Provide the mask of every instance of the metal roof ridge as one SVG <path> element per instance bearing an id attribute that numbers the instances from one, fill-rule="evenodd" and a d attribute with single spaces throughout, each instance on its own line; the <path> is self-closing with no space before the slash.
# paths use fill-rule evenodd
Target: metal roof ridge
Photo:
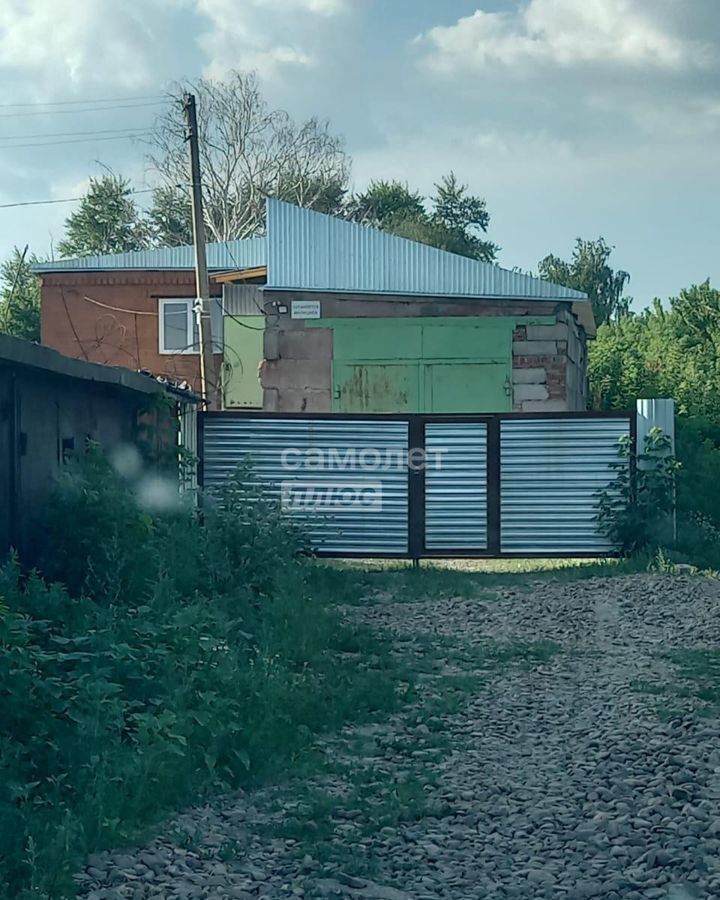
<path id="1" fill-rule="evenodd" d="M 506 297 L 584 301 L 590 300 L 585 293 L 491 263 L 470 258 L 365 225 L 297 206 L 274 198 L 267 198 L 268 286 L 282 289 L 353 290 L 370 293 L 427 294 Z"/>

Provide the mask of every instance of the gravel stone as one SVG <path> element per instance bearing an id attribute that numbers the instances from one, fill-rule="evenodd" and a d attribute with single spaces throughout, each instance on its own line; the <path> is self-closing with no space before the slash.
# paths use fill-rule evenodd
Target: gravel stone
<path id="1" fill-rule="evenodd" d="M 699 700 L 673 696 L 674 717 L 666 722 L 656 713 L 657 698 L 638 689 L 641 684 L 659 686 L 678 678 L 666 656 L 672 648 L 720 647 L 720 581 L 687 573 L 675 576 L 647 574 L 562 582 L 527 579 L 522 587 L 485 590 L 481 573 L 477 575 L 478 596 L 409 600 L 387 596 L 343 611 L 348 620 L 391 632 L 397 652 L 417 674 L 417 685 L 406 707 L 385 721 L 349 727 L 317 744 L 332 765 L 326 773 L 225 796 L 181 814 L 144 848 L 92 855 L 77 880 L 79 896 L 99 900 L 167 898 L 365 898 L 369 900 L 593 900 L 693 900 L 720 895 L 720 721 L 697 715 Z M 307 795 L 308 787 L 332 797 L 329 838 Z M 375 796 L 400 805 L 393 815 L 373 813 Z M 557 644 L 562 651 L 533 659 L 529 648 Z M 513 647 L 516 658 L 504 661 L 487 650 Z M 192 834 L 192 847 L 179 838 Z M 290 822 L 292 837 L 281 837 Z"/>

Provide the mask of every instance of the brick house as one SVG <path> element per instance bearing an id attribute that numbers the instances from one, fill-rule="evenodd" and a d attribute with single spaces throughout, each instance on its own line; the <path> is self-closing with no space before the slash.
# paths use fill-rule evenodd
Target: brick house
<path id="1" fill-rule="evenodd" d="M 569 411 L 586 409 L 586 341 L 595 331 L 590 303 L 584 294 L 491 264 L 478 262 L 372 229 L 275 201 L 269 201 L 266 237 L 207 245 L 213 290 L 213 336 L 222 365 L 224 406 L 294 412 L 438 412 Z M 35 267 L 42 278 L 42 342 L 72 356 L 150 371 L 197 386 L 199 367 L 191 304 L 195 293 L 192 247 L 47 262 Z"/>
<path id="2" fill-rule="evenodd" d="M 192 246 L 167 249 L 59 260 L 35 265 L 35 271 L 41 276 L 41 342 L 69 356 L 99 363 L 124 366 L 198 387 L 199 367 L 196 336 L 192 316 L 192 303 L 195 296 L 194 256 Z M 224 270 L 255 259 L 253 255 L 262 250 L 262 241 L 240 241 L 208 245 L 208 261 L 212 271 Z M 222 359 L 222 287 L 213 283 L 213 330 L 218 329 L 217 355 Z"/>

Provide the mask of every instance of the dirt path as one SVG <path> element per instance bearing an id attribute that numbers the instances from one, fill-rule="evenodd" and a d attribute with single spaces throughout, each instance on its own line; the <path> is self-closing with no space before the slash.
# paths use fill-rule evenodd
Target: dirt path
<path id="1" fill-rule="evenodd" d="M 720 724 L 716 718 L 695 715 L 696 699 L 673 696 L 664 700 L 646 691 L 678 679 L 664 654 L 674 648 L 720 647 L 720 582 L 709 579 L 642 575 L 559 584 L 530 582 L 522 591 L 503 590 L 474 598 L 379 603 L 347 610 L 347 616 L 394 633 L 397 650 L 418 679 L 401 713 L 381 724 L 348 729 L 325 745 L 323 774 L 192 810 L 175 820 L 165 835 L 138 852 L 101 856 L 89 861 L 82 891 L 97 900 L 155 897 L 343 897 L 423 900 L 493 898 L 668 898 L 674 900 L 720 896 Z M 666 722 L 658 715 L 657 702 L 671 703 L 676 712 Z"/>

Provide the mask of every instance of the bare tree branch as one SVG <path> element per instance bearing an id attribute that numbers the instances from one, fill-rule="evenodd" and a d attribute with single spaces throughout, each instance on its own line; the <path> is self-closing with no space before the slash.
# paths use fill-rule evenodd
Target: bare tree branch
<path id="1" fill-rule="evenodd" d="M 233 72 L 227 81 L 200 80 L 194 83 L 180 83 L 171 88 L 169 108 L 157 118 L 150 142 L 149 162 L 168 186 L 188 196 L 190 181 L 180 98 L 187 90 L 196 94 L 206 226 L 213 241 L 225 241 L 261 234 L 265 227 L 265 198 L 271 196 L 325 212 L 338 212 L 348 188 L 350 163 L 341 138 L 331 133 L 329 123 L 313 118 L 297 125 L 285 111 L 270 109 L 260 92 L 256 75 Z"/>

